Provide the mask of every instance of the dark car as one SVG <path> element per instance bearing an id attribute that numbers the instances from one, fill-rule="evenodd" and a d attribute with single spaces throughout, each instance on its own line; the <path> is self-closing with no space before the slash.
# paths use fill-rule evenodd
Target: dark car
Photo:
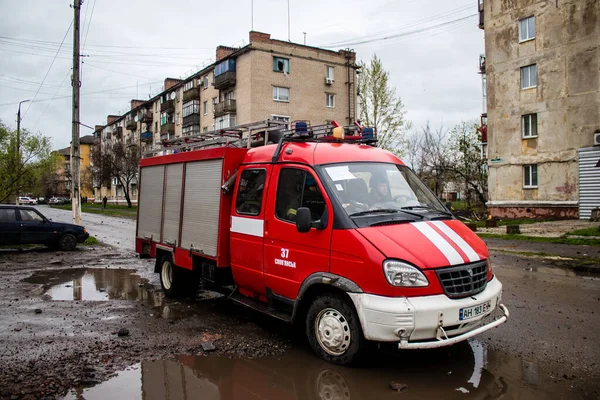
<path id="1" fill-rule="evenodd" d="M 36 208 L 28 206 L 4 205 L 0 205 L 0 245 L 39 244 L 43 244 L 53 248 L 57 248 L 63 250 L 74 250 L 77 244 L 85 241 L 89 236 L 86 230 L 83 226 L 73 224 L 56 222 L 50 220 L 40 213 Z"/>

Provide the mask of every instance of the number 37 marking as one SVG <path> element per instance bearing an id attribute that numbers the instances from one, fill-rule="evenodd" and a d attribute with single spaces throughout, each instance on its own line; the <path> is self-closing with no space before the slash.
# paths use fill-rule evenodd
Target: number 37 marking
<path id="1" fill-rule="evenodd" d="M 289 249 L 281 248 L 281 258 L 287 259 L 289 255 Z"/>

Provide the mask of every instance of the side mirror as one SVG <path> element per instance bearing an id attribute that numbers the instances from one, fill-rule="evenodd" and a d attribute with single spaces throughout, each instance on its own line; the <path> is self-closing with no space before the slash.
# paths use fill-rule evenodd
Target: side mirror
<path id="1" fill-rule="evenodd" d="M 305 207 L 301 207 L 297 209 L 296 216 L 296 225 L 298 232 L 303 233 L 309 232 L 311 228 L 311 214 L 309 209 Z"/>

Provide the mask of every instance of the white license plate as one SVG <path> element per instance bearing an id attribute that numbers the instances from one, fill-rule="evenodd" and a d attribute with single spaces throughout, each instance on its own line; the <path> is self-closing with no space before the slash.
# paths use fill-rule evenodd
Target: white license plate
<path id="1" fill-rule="evenodd" d="M 466 320 L 471 319 L 489 312 L 491 306 L 491 302 L 487 300 L 487 302 L 474 306 L 462 308 L 459 311 L 459 320 Z"/>

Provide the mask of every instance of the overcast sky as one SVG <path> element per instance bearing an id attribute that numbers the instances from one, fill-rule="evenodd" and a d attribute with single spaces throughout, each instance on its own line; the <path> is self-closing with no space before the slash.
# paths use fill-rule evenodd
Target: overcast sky
<path id="1" fill-rule="evenodd" d="M 369 60 L 375 52 L 379 56 L 407 110 L 409 118 L 417 128 L 429 121 L 435 126 L 451 127 L 463 120 L 478 119 L 481 112 L 481 78 L 477 73 L 478 57 L 484 48 L 483 32 L 477 26 L 477 2 L 473 0 L 290 0 L 292 41 L 302 43 L 305 31 L 307 44 L 315 46 L 331 46 L 335 49 L 350 47 L 356 51 L 358 59 Z M 248 43 L 248 33 L 251 28 L 251 0 L 208 1 L 204 0 L 85 0 L 81 11 L 83 59 L 81 93 L 81 122 L 88 125 L 105 124 L 107 115 L 122 113 L 129 109 L 129 101 L 134 98 L 146 99 L 160 90 L 165 77 L 186 76 L 213 61 L 217 45 L 241 46 Z M 15 127 L 18 101 L 35 98 L 35 102 L 22 104 L 22 126 L 52 136 L 54 149 L 68 146 L 71 138 L 71 105 L 72 29 L 73 11 L 68 0 L 0 0 L 0 120 Z M 254 0 L 254 30 L 270 33 L 272 38 L 288 39 L 287 0 Z M 81 136 L 91 134 L 92 130 L 82 127 Z M 67 31 L 66 39 L 55 60 L 53 60 Z"/>

